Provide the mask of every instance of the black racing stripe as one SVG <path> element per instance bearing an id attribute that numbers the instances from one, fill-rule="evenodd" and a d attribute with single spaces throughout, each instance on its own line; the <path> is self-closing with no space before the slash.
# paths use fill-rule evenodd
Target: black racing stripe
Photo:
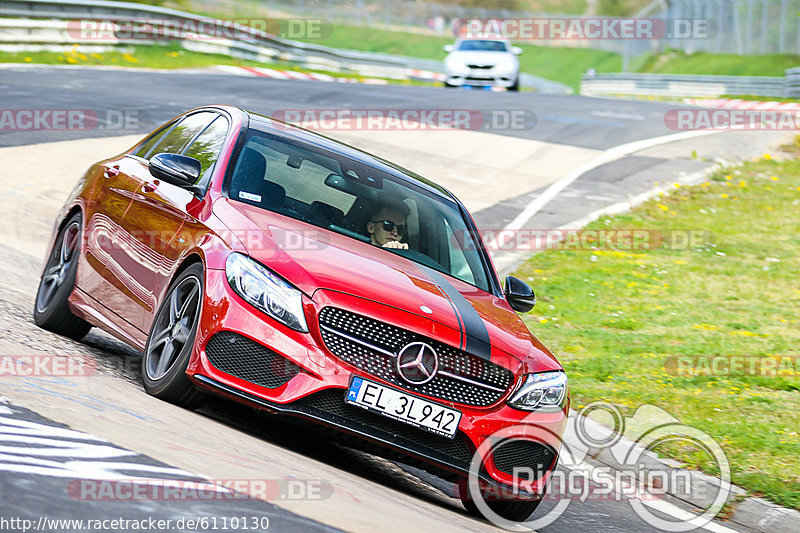
<path id="1" fill-rule="evenodd" d="M 459 350 L 465 350 L 465 339 L 464 322 L 460 312 L 453 301 L 438 282 L 430 276 L 428 268 L 423 269 L 421 265 L 415 265 L 425 274 L 427 274 L 431 281 L 448 302 L 458 322 L 460 335 L 459 342 Z"/>
<path id="2" fill-rule="evenodd" d="M 483 320 L 469 301 L 439 272 L 423 265 L 418 265 L 444 292 L 450 301 L 455 305 L 457 315 L 460 315 L 459 322 L 463 321 L 463 331 L 465 339 L 462 349 L 467 352 L 478 356 L 486 360 L 490 360 L 491 344 L 488 331 Z"/>

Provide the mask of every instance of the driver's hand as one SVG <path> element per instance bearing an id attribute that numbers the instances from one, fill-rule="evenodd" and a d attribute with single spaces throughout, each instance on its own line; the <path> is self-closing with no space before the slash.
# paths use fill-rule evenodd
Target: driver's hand
<path id="1" fill-rule="evenodd" d="M 408 244 L 406 243 L 402 243 L 398 241 L 390 240 L 383 245 L 383 247 L 389 248 L 400 249 L 408 249 Z"/>

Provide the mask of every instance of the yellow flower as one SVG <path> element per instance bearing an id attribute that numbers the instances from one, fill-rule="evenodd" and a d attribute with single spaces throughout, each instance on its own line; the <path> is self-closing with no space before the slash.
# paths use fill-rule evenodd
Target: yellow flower
<path id="1" fill-rule="evenodd" d="M 739 186 L 742 187 L 746 187 L 746 182 L 745 180 L 741 180 L 739 183 Z"/>
<path id="2" fill-rule="evenodd" d="M 32 60 L 32 58 L 30 57 L 25 57 L 24 60 L 26 62 L 31 62 Z M 800 187 L 798 187 L 798 190 L 800 190 Z"/>
<path id="3" fill-rule="evenodd" d="M 724 193 L 722 193 L 721 196 L 723 198 L 728 198 L 728 195 Z"/>
<path id="4" fill-rule="evenodd" d="M 674 187 L 679 188 L 681 185 L 678 183 L 674 183 Z"/>
<path id="5" fill-rule="evenodd" d="M 131 55 L 126 53 L 121 56 L 127 61 L 133 63 L 137 63 L 140 61 Z"/>
<path id="6" fill-rule="evenodd" d="M 679 265 L 683 265 L 687 264 L 687 261 L 683 260 L 675 260 L 674 262 Z"/>
<path id="7" fill-rule="evenodd" d="M 778 177 L 774 176 L 773 175 L 770 179 L 773 181 L 779 181 Z"/>
<path id="8" fill-rule="evenodd" d="M 774 209 L 770 206 L 767 206 L 765 209 L 769 211 L 771 211 Z"/>
<path id="9" fill-rule="evenodd" d="M 658 207 L 664 211 L 668 211 L 670 209 L 666 206 L 661 204 L 657 204 Z"/>
<path id="10" fill-rule="evenodd" d="M 548 322 L 548 319 L 544 318 L 541 318 L 538 322 L 543 324 Z"/>
<path id="11" fill-rule="evenodd" d="M 770 154 L 766 153 L 764 154 L 763 155 L 763 159 L 767 160 L 771 160 L 772 158 Z"/>
<path id="12" fill-rule="evenodd" d="M 99 60 L 103 60 L 103 56 L 101 54 L 94 52 L 96 53 L 92 53 L 91 56 L 92 57 L 95 59 Z"/>
<path id="13" fill-rule="evenodd" d="M 731 181 L 732 179 L 733 178 L 729 175 L 726 175 L 725 178 L 726 181 Z"/>

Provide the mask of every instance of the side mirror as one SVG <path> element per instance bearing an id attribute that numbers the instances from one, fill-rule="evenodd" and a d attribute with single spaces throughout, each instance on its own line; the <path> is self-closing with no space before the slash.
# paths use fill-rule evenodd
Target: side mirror
<path id="1" fill-rule="evenodd" d="M 516 46 L 512 46 L 511 49 L 511 53 L 515 55 L 519 55 L 523 53 L 523 50 L 520 48 Z"/>
<path id="2" fill-rule="evenodd" d="M 443 50 L 448 53 L 452 52 L 454 49 L 454 45 L 450 44 L 448 44 L 443 47 Z"/>
<path id="3" fill-rule="evenodd" d="M 536 301 L 534 292 L 527 284 L 515 277 L 509 276 L 505 279 L 504 290 L 505 296 L 512 309 L 520 313 L 528 313 L 534 306 Z"/>
<path id="4" fill-rule="evenodd" d="M 169 153 L 159 153 L 151 158 L 148 165 L 149 171 L 154 177 L 174 185 L 192 190 L 200 176 L 201 168 L 201 163 L 197 159 L 187 156 Z"/>

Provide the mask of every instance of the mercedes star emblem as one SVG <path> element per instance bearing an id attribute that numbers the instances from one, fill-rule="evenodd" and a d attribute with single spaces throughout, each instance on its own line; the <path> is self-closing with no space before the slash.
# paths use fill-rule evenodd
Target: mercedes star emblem
<path id="1" fill-rule="evenodd" d="M 426 383 L 434 378 L 438 369 L 438 356 L 435 350 L 428 344 L 421 342 L 414 342 L 403 347 L 396 358 L 396 369 L 400 377 L 411 385 L 421 385 Z"/>

